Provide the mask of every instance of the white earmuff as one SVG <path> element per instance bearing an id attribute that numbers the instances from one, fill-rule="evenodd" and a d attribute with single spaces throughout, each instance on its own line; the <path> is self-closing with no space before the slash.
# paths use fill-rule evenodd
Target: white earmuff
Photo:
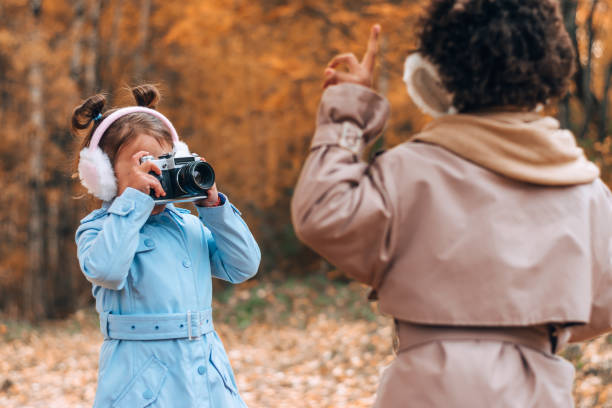
<path id="1" fill-rule="evenodd" d="M 403 78 L 410 96 L 416 105 L 425 113 L 435 118 L 448 114 L 454 114 L 458 112 L 452 105 L 453 96 L 443 86 L 436 68 L 433 64 L 428 61 L 419 53 L 415 53 L 406 58 Z"/>
<path id="2" fill-rule="evenodd" d="M 179 140 L 177 132 L 171 122 L 162 114 L 155 110 L 144 107 L 135 106 L 120 109 L 114 112 L 102 121 L 95 131 L 88 146 L 81 150 L 79 158 L 78 169 L 80 179 L 83 186 L 94 196 L 104 201 L 110 201 L 117 195 L 117 180 L 111 163 L 108 155 L 99 148 L 99 143 L 102 137 L 111 124 L 121 117 L 133 113 L 141 112 L 150 114 L 156 117 L 162 121 L 170 131 L 174 144 L 174 151 L 177 156 L 185 156 L 190 155 L 188 147 L 185 143 Z"/>
<path id="3" fill-rule="evenodd" d="M 79 177 L 83 186 L 94 196 L 104 201 L 110 201 L 117 195 L 117 183 L 113 168 L 107 154 L 97 147 L 93 148 L 87 147 L 81 150 L 79 160 L 78 167 Z"/>

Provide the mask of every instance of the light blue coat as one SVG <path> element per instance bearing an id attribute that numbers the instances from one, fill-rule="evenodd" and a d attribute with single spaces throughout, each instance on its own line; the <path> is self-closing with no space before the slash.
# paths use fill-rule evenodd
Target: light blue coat
<path id="1" fill-rule="evenodd" d="M 173 407 L 246 407 L 237 390 L 235 379 L 223 345 L 213 327 L 211 314 L 212 276 L 234 283 L 243 282 L 256 274 L 260 260 L 260 250 L 238 210 L 222 195 L 222 206 L 209 208 L 196 207 L 200 217 L 192 216 L 189 211 L 170 205 L 160 214 L 150 215 L 154 205 L 153 198 L 129 187 L 111 203 L 106 203 L 83 219 L 76 235 L 79 262 L 84 275 L 93 285 L 93 291 L 104 337 L 99 363 L 98 384 L 94 407 Z"/>

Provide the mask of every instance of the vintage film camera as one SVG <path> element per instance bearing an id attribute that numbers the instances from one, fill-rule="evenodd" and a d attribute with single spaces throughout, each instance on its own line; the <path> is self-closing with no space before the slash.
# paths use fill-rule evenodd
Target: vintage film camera
<path id="1" fill-rule="evenodd" d="M 162 155 L 157 159 L 153 156 L 145 156 L 140 159 L 141 164 L 147 161 L 155 163 L 161 171 L 161 176 L 151 171 L 150 173 L 160 181 L 162 187 L 167 195 L 163 197 L 156 197 L 153 190 L 150 194 L 156 204 L 163 204 L 173 202 L 189 202 L 196 201 L 207 198 L 207 190 L 211 188 L 215 181 L 215 174 L 213 168 L 194 153 L 190 156 L 180 157 L 175 157 L 173 152 Z"/>

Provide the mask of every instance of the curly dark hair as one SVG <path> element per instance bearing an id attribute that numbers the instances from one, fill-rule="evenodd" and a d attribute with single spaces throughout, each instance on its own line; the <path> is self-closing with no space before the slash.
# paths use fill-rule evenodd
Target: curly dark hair
<path id="1" fill-rule="evenodd" d="M 442 83 L 453 96 L 453 104 L 461 113 L 508 106 L 519 108 L 533 109 L 540 103 L 564 96 L 568 89 L 570 79 L 574 72 L 575 51 L 563 23 L 557 0 L 432 0 L 421 22 L 418 36 L 419 52 L 438 67 Z"/>

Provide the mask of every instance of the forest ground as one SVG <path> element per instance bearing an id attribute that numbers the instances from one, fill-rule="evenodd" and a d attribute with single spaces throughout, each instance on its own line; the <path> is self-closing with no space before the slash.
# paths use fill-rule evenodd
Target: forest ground
<path id="1" fill-rule="evenodd" d="M 365 301 L 366 289 L 357 284 L 335 283 L 316 277 L 303 280 L 290 280 L 281 284 L 259 283 L 255 282 L 220 291 L 214 302 L 216 328 L 224 342 L 234 369 L 241 394 L 249 407 L 368 407 L 372 404 L 381 370 L 393 360 L 391 319 L 378 315 L 374 306 Z M 92 309 L 83 309 L 64 320 L 46 322 L 35 327 L 22 322 L 0 318 L 0 407 L 8 408 L 19 407 L 91 407 L 95 393 L 99 350 L 102 338 L 97 325 L 97 316 Z M 604 336 L 594 341 L 570 346 L 560 353 L 575 364 L 577 373 L 574 391 L 578 408 L 595 407 L 612 407 L 612 336 Z"/>

